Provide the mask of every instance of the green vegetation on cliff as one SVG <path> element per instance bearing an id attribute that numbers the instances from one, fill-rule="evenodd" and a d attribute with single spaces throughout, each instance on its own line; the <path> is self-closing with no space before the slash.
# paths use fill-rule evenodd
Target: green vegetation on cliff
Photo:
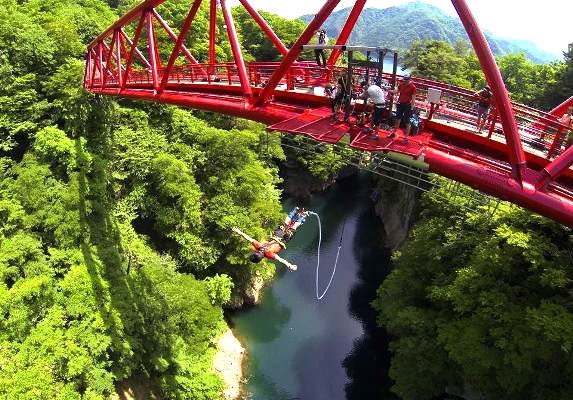
<path id="1" fill-rule="evenodd" d="M 564 53 L 564 60 L 540 65 L 526 59 L 525 54 L 510 54 L 496 58 L 508 91 L 512 100 L 532 106 L 550 110 L 573 94 L 573 62 L 571 53 Z M 451 46 L 447 42 L 436 40 L 415 41 L 404 55 L 403 64 L 416 76 L 477 90 L 482 88 L 486 82 L 475 52 L 465 43 L 460 41 Z"/>
<path id="2" fill-rule="evenodd" d="M 484 209 L 482 214 L 469 212 L 462 208 L 461 200 L 447 201 L 427 193 L 423 198 L 423 212 L 407 243 L 396 253 L 393 271 L 379 289 L 378 296 L 373 305 L 379 313 L 379 325 L 385 327 L 391 335 L 392 360 L 390 373 L 395 382 L 394 391 L 404 399 L 428 399 L 447 391 L 479 393 L 487 398 L 520 399 L 567 399 L 573 397 L 573 385 L 570 378 L 573 368 L 571 353 L 573 346 L 573 270 L 571 230 L 559 224 L 509 205 L 503 205 L 492 220 Z"/>
<path id="3" fill-rule="evenodd" d="M 120 384 L 148 387 L 147 398 L 184 399 L 221 399 L 222 382 L 212 371 L 213 342 L 226 328 L 221 305 L 239 299 L 253 276 L 272 277 L 273 267 L 264 263 L 255 267 L 244 258 L 245 244 L 229 234 L 229 228 L 237 224 L 257 238 L 280 219 L 278 169 L 267 158 L 284 159 L 281 147 L 262 148 L 263 127 L 256 124 L 211 117 L 209 123 L 190 112 L 176 108 L 114 100 L 82 91 L 84 47 L 117 17 L 116 11 L 100 0 L 33 0 L 26 2 L 8 1 L 0 4 L 0 314 L 0 399 L 108 399 Z M 166 9 L 166 18 L 173 22 L 188 2 L 181 0 L 169 2 L 173 15 Z M 230 54 L 223 40 L 217 50 L 225 60 Z M 114 5 L 124 9 L 131 4 L 120 2 Z"/>

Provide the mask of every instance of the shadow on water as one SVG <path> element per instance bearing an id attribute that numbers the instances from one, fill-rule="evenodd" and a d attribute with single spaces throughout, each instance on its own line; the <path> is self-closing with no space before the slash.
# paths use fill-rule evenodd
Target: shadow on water
<path id="1" fill-rule="evenodd" d="M 349 312 L 363 323 L 364 335 L 355 341 L 352 351 L 344 360 L 343 365 L 350 380 L 345 388 L 347 399 L 351 400 L 374 399 L 398 399 L 389 392 L 393 383 L 388 374 L 390 363 L 390 354 L 388 350 L 389 340 L 385 331 L 376 324 L 376 312 L 369 304 L 375 299 L 378 288 L 389 272 L 388 268 L 390 255 L 390 251 L 382 247 L 377 239 L 383 237 L 383 229 L 374 212 L 373 207 L 368 207 L 359 218 L 357 232 L 353 244 L 360 268 L 358 272 L 359 283 L 351 290 Z"/>
<path id="2" fill-rule="evenodd" d="M 368 179 L 363 178 L 342 181 L 327 194 L 326 208 L 322 210 L 321 217 L 324 221 L 328 221 L 326 241 L 331 240 L 343 223 L 347 222 L 350 230 L 354 224 L 354 238 L 348 235 L 345 240 L 351 239 L 350 249 L 356 266 L 355 278 L 356 282 L 349 291 L 347 312 L 362 325 L 363 334 L 353 340 L 352 349 L 341 362 L 343 369 L 334 369 L 331 364 L 336 360 L 332 355 L 333 349 L 346 348 L 348 338 L 342 337 L 338 330 L 337 322 L 331 318 L 330 334 L 315 338 L 308 339 L 299 345 L 293 366 L 299 386 L 297 396 L 301 399 L 340 399 L 345 398 L 350 400 L 381 399 L 394 400 L 398 399 L 390 391 L 392 382 L 388 375 L 390 355 L 388 351 L 388 339 L 384 330 L 376 326 L 376 313 L 369 304 L 375 299 L 377 290 L 387 274 L 391 252 L 383 247 L 379 239 L 383 237 L 383 227 L 369 199 Z M 348 212 L 352 209 L 361 210 L 355 218 Z M 325 258 L 325 271 L 329 269 L 332 261 Z M 312 245 L 306 245 L 305 252 L 314 250 Z M 346 381 L 342 391 L 337 383 Z M 339 313 L 344 313 L 343 306 L 339 303 Z M 340 295 L 344 293 L 332 292 L 329 296 Z M 332 299 L 328 301 L 340 303 L 340 299 Z M 341 279 L 341 275 L 337 273 L 336 279 Z M 317 371 L 329 371 L 326 373 L 317 373 Z M 331 196 L 336 196 L 334 202 Z M 346 267 L 341 263 L 340 268 Z"/>
<path id="3" fill-rule="evenodd" d="M 267 343 L 271 342 L 279 336 L 291 318 L 292 310 L 280 303 L 277 297 L 275 296 L 273 287 L 268 287 L 265 292 L 265 307 L 254 307 L 250 309 L 253 318 L 265 321 L 265 329 L 261 329 L 253 330 L 250 334 L 250 338 L 255 344 Z"/>

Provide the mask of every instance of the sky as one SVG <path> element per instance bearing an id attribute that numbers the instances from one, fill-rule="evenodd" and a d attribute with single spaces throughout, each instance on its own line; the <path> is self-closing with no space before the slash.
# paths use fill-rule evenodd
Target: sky
<path id="1" fill-rule="evenodd" d="M 573 42 L 573 0 L 466 0 L 476 19 L 481 28 L 488 30 L 496 35 L 510 38 L 532 40 L 540 49 L 560 55 L 562 51 L 566 51 L 568 44 Z M 325 0 L 249 0 L 250 4 L 256 8 L 275 13 L 288 18 L 295 18 L 305 14 L 314 14 L 325 4 Z M 407 3 L 413 0 L 369 0 L 366 4 L 366 8 L 384 8 Z M 420 0 L 426 3 L 434 5 L 452 16 L 458 16 L 450 0 Z M 338 9 L 352 6 L 355 2 L 351 0 L 341 0 Z M 233 5 L 239 4 L 238 0 L 230 0 L 228 4 Z"/>

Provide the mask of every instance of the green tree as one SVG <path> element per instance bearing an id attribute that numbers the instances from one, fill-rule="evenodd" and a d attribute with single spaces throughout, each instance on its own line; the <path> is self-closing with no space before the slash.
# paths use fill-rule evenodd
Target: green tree
<path id="1" fill-rule="evenodd" d="M 270 159 L 285 157 L 276 143 L 263 153 L 265 132 L 261 125 L 234 120 L 230 130 L 214 128 L 188 111 L 168 107 L 116 101 L 86 92 L 82 89 L 84 47 L 116 17 L 116 12 L 101 0 L 32 0 L 25 2 L 7 1 L 0 5 L 0 308 L 0 398 L 45 399 L 109 399 L 118 384 L 141 381 L 152 391 L 146 397 L 213 400 L 221 398 L 222 382 L 212 371 L 213 343 L 226 328 L 221 306 L 238 296 L 255 273 L 268 278 L 274 272 L 268 263 L 253 267 L 245 260 L 245 244 L 228 233 L 231 226 L 239 225 L 259 237 L 280 219 L 278 171 Z M 185 16 L 177 8 L 190 5 L 177 0 L 164 14 L 174 24 Z M 206 21 L 204 9 L 191 34 L 204 36 Z M 220 61 L 229 55 L 223 36 L 217 50 Z M 206 49 L 199 46 L 192 51 L 205 55 Z"/>
<path id="2" fill-rule="evenodd" d="M 548 109 L 551 109 L 564 101 L 573 95 L 573 49 L 571 51 L 564 53 L 564 61 L 553 65 L 556 72 L 552 80 L 548 80 L 549 84 L 544 93 L 541 94 L 539 102 L 543 106 Z"/>
<path id="3" fill-rule="evenodd" d="M 458 45 L 456 49 L 451 45 L 445 42 L 436 40 L 426 40 L 424 41 L 415 41 L 405 55 L 403 62 L 404 66 L 410 69 L 413 75 L 433 80 L 452 84 L 468 88 L 471 84 L 465 73 L 466 69 L 466 63 L 464 57 L 468 49 Z"/>
<path id="4" fill-rule="evenodd" d="M 391 348 L 393 355 L 390 374 L 396 383 L 394 390 L 405 399 L 431 398 L 448 390 L 471 390 L 482 394 L 487 398 L 522 399 L 571 398 L 573 390 L 569 376 L 573 368 L 570 353 L 573 342 L 573 313 L 571 298 L 573 264 L 570 255 L 572 242 L 570 229 L 514 206 L 501 205 L 498 213 L 490 220 L 485 209 L 481 215 L 466 211 L 457 200 L 445 203 L 442 198 L 425 195 L 423 217 L 412 232 L 409 241 L 396 255 L 395 268 L 380 288 L 374 306 L 379 313 L 378 323 L 387 329 L 392 336 Z"/>
<path id="5" fill-rule="evenodd" d="M 243 6 L 233 7 L 233 16 L 235 20 L 242 38 L 241 43 L 242 48 L 253 60 L 260 61 L 278 61 L 283 57 L 268 37 L 263 32 L 257 23 L 250 15 Z M 290 20 L 268 12 L 260 11 L 261 15 L 271 27 L 287 48 L 290 48 L 302 33 L 305 27 L 304 23 L 301 19 Z"/>

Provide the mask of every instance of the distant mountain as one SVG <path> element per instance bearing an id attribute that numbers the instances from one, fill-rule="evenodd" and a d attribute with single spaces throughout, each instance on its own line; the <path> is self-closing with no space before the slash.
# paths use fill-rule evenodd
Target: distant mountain
<path id="1" fill-rule="evenodd" d="M 402 5 L 382 9 L 368 8 L 363 11 L 350 38 L 349 43 L 385 47 L 405 51 L 415 40 L 442 40 L 452 44 L 461 39 L 470 42 L 460 20 L 445 13 L 437 7 L 418 1 Z M 559 58 L 559 56 L 539 49 L 533 42 L 499 37 L 485 30 L 486 37 L 494 54 L 499 55 L 521 52 L 525 53 L 526 57 L 537 63 L 547 63 Z M 324 25 L 329 37 L 338 37 L 343 26 L 352 8 L 346 8 L 331 14 Z M 305 15 L 300 18 L 308 23 L 315 15 Z"/>

